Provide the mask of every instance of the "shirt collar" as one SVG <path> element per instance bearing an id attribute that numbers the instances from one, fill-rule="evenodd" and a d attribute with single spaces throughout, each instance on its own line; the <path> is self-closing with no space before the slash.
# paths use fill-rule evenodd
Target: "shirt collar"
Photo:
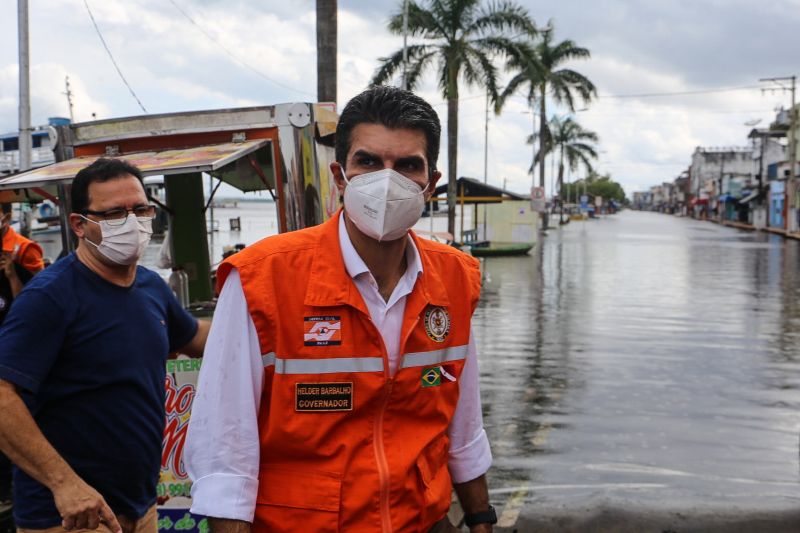
<path id="1" fill-rule="evenodd" d="M 363 260 L 357 252 L 347 232 L 346 226 L 344 218 L 345 214 L 344 209 L 340 213 L 340 217 L 338 225 L 340 249 L 346 269 L 351 278 L 355 279 L 358 275 L 370 272 Z M 414 280 L 421 275 L 423 271 L 422 264 L 418 250 L 412 238 L 406 235 L 407 242 L 405 250 L 405 254 L 407 267 L 404 276 L 412 276 Z"/>

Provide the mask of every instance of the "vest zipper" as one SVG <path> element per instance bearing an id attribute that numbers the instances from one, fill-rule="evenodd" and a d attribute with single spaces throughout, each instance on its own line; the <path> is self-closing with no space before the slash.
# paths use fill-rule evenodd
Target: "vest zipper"
<path id="1" fill-rule="evenodd" d="M 381 524 L 383 533 L 392 533 L 392 528 L 390 515 L 389 498 L 389 467 L 385 452 L 383 434 L 383 427 L 384 415 L 388 405 L 394 382 L 394 379 L 389 379 L 386 385 L 384 398 L 374 425 L 374 445 L 380 484 L 380 506 Z"/>

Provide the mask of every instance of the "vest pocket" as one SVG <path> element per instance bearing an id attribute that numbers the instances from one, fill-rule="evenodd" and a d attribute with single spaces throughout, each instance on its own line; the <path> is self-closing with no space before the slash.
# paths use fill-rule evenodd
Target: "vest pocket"
<path id="1" fill-rule="evenodd" d="M 302 530 L 318 532 L 337 532 L 339 528 L 339 517 L 341 494 L 341 475 L 334 473 L 304 470 L 286 466 L 262 465 L 259 477 L 259 485 L 254 526 L 262 526 L 253 531 L 298 531 L 297 526 L 302 523 Z"/>
<path id="2" fill-rule="evenodd" d="M 421 452 L 416 464 L 417 470 L 422 484 L 424 497 L 421 517 L 423 526 L 427 527 L 443 517 L 448 510 L 451 502 L 452 483 L 447 467 L 449 438 L 445 437 L 440 437 Z"/>

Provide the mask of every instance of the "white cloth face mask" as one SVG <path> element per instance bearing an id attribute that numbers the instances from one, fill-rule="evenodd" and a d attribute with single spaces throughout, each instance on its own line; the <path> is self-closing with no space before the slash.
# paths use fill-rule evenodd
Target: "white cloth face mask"
<path id="1" fill-rule="evenodd" d="M 344 192 L 344 201 L 345 211 L 350 219 L 361 232 L 378 241 L 391 241 L 405 236 L 410 229 L 420 219 L 425 203 L 424 196 L 427 186 L 423 189 L 417 183 L 392 169 L 384 169 L 359 175 L 349 181 L 342 168 L 343 175 L 347 185 Z"/>
<path id="2" fill-rule="evenodd" d="M 111 225 L 108 221 L 104 220 L 97 222 L 82 216 L 86 220 L 100 226 L 102 237 L 100 244 L 96 244 L 87 238 L 83 239 L 95 247 L 100 253 L 111 261 L 120 265 L 131 265 L 137 262 L 149 243 L 152 233 L 152 219 L 144 217 L 138 218 L 134 214 L 129 214 L 122 225 Z"/>

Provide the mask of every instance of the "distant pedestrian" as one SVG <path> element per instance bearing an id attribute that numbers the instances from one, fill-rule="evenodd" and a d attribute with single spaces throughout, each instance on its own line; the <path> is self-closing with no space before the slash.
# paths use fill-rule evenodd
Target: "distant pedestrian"
<path id="1" fill-rule="evenodd" d="M 34 277 L 17 298 L 0 332 L 0 448 L 15 463 L 14 518 L 20 532 L 103 528 L 112 532 L 157 531 L 155 504 L 165 418 L 165 366 L 168 353 L 178 350 L 189 355 L 201 355 L 209 324 L 195 320 L 179 304 L 160 276 L 136 264 L 149 241 L 154 208 L 147 201 L 140 170 L 120 160 L 100 159 L 78 173 L 73 182 L 70 227 L 79 240 L 77 250 Z"/>

